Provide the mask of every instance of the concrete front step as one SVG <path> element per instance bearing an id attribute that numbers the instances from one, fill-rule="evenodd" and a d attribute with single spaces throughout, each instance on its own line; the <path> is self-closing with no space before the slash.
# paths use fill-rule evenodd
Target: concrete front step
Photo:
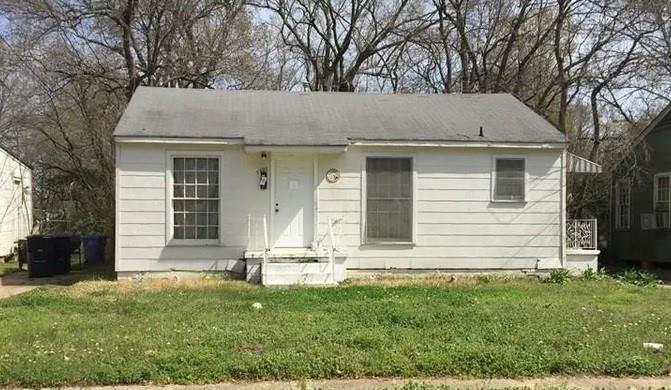
<path id="1" fill-rule="evenodd" d="M 272 273 L 263 275 L 262 285 L 271 287 L 276 286 L 310 285 L 317 286 L 323 286 L 338 285 L 334 280 L 332 273 Z"/>
<path id="2" fill-rule="evenodd" d="M 269 260 L 264 267 L 262 259 L 246 259 L 246 275 L 247 281 L 254 283 L 259 283 L 268 286 L 311 285 L 335 285 L 345 279 L 346 270 L 345 272 L 344 257 L 336 258 L 335 264 L 331 264 L 327 261 L 311 262 L 304 261 L 298 262 L 293 259 L 287 261 L 281 262 L 281 259 L 274 258 Z"/>
<path id="3" fill-rule="evenodd" d="M 279 262 L 268 262 L 266 265 L 266 269 L 264 273 L 320 273 L 331 272 L 331 266 L 327 263 L 322 262 L 312 263 L 297 263 L 289 262 L 285 263 Z"/>
<path id="4" fill-rule="evenodd" d="M 335 284 L 334 276 L 330 263 L 281 263 L 273 262 L 266 264 L 265 270 L 262 270 L 262 284 L 268 286 L 299 285 L 326 285 Z"/>
<path id="5" fill-rule="evenodd" d="M 298 259 L 296 260 L 305 259 L 309 260 L 316 259 L 324 259 L 328 262 L 329 253 L 324 249 L 314 250 L 310 248 L 275 248 L 268 251 L 267 256 L 268 259 Z M 264 258 L 264 250 L 248 250 L 244 252 L 244 258 L 247 259 Z"/>

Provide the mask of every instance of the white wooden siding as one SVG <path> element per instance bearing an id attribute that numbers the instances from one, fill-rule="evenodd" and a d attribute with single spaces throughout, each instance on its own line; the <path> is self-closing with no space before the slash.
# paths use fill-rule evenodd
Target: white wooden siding
<path id="1" fill-rule="evenodd" d="M 0 148 L 0 256 L 6 256 L 10 254 L 17 240 L 22 239 L 31 233 L 32 227 L 32 179 L 30 169 Z"/>
<path id="2" fill-rule="evenodd" d="M 341 171 L 342 180 L 332 184 L 322 179 L 319 185 L 319 238 L 326 239 L 326 222 L 329 217 L 334 221 L 338 244 L 347 252 L 347 268 L 372 269 L 410 269 L 414 268 L 461 269 L 505 269 L 534 268 L 538 259 L 559 259 L 561 255 L 561 150 L 504 149 L 414 149 L 416 177 L 416 238 L 413 246 L 363 246 L 361 240 L 362 181 L 361 172 L 368 154 L 409 152 L 403 149 L 393 149 L 353 147 L 347 153 L 321 158 L 319 162 L 319 177 L 324 178 L 327 169 L 336 168 Z M 526 157 L 527 173 L 527 198 L 525 203 L 505 203 L 491 202 L 491 171 L 493 155 L 514 155 Z"/>
<path id="3" fill-rule="evenodd" d="M 116 267 L 118 272 L 185 270 L 199 271 L 232 269 L 239 266 L 243 251 L 247 244 L 247 214 L 262 215 L 268 211 L 267 191 L 259 190 L 257 170 L 265 165 L 258 154 L 247 154 L 238 146 L 215 147 L 182 145 L 140 144 L 119 144 L 118 169 L 118 221 Z M 169 205 L 166 195 L 166 158 L 168 150 L 191 150 L 195 156 L 200 151 L 221 151 L 223 180 L 220 189 L 220 197 L 223 208 L 219 226 L 222 231 L 223 245 L 209 246 L 174 246 L 166 244 L 166 215 Z"/>
<path id="4" fill-rule="evenodd" d="M 323 242 L 326 238 L 328 217 L 334 221 L 337 242 L 347 253 L 347 268 L 354 269 L 511 269 L 534 268 L 539 259 L 559 259 L 561 255 L 561 223 L 562 215 L 561 188 L 561 150 L 517 149 L 351 147 L 348 152 L 318 156 L 318 239 Z M 118 199 L 117 272 L 230 269 L 240 266 L 240 259 L 247 243 L 247 214 L 260 216 L 269 213 L 270 190 L 259 190 L 257 171 L 268 164 L 260 158 L 260 153 L 245 153 L 240 146 L 200 146 L 145 144 L 119 144 L 118 173 Z M 223 156 L 221 198 L 223 209 L 221 220 L 223 246 L 166 246 L 166 152 L 175 149 L 193 149 L 196 156 L 199 150 L 221 151 Z M 363 246 L 361 242 L 362 232 L 362 171 L 367 154 L 410 153 L 415 157 L 416 230 L 414 246 Z M 520 155 L 526 157 L 527 173 L 527 201 L 523 203 L 491 203 L 491 179 L 492 157 L 508 154 Z M 325 181 L 326 171 L 332 168 L 340 169 L 341 179 L 335 183 Z"/>

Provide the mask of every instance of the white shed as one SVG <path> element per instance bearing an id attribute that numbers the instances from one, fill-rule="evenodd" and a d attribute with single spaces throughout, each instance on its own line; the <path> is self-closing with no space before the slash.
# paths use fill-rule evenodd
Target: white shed
<path id="1" fill-rule="evenodd" d="M 249 91 L 215 91 L 142 87 L 137 90 L 114 133 L 116 148 L 116 272 L 121 276 L 152 272 L 191 271 L 228 271 L 246 273 L 249 279 L 261 279 L 264 284 L 314 283 L 329 284 L 342 280 L 349 271 L 413 270 L 531 270 L 566 267 L 565 212 L 566 137 L 559 130 L 508 94 L 466 95 L 402 95 Z"/>
<path id="2" fill-rule="evenodd" d="M 31 167 L 6 148 L 0 146 L 0 257 L 5 257 L 12 254 L 18 240 L 23 239 L 31 233 L 32 227 L 32 171 Z"/>

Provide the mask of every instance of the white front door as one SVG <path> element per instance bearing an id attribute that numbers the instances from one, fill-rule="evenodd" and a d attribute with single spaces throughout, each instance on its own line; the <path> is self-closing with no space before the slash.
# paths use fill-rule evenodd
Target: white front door
<path id="1" fill-rule="evenodd" d="M 314 210 L 313 158 L 290 155 L 273 155 L 275 173 L 270 177 L 274 182 L 273 186 L 274 190 L 273 213 L 273 236 L 276 247 L 309 247 L 313 238 Z"/>

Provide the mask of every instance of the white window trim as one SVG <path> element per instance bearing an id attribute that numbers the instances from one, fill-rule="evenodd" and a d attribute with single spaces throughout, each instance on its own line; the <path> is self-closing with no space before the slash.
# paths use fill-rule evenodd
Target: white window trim
<path id="1" fill-rule="evenodd" d="M 617 180 L 615 187 L 615 229 L 619 231 L 626 231 L 631 229 L 631 180 L 628 178 Z M 622 216 L 620 209 L 620 192 L 624 189 L 627 194 L 628 206 L 627 210 L 628 210 L 627 226 L 620 225 Z"/>
<path id="2" fill-rule="evenodd" d="M 671 210 L 671 172 L 662 172 L 654 175 L 653 180 L 653 212 L 656 212 L 656 208 L 658 201 L 658 178 L 663 177 L 668 177 L 669 179 L 670 185 L 669 204 L 669 210 Z"/>
<path id="3" fill-rule="evenodd" d="M 491 163 L 490 188 L 490 201 L 493 203 L 515 203 L 519 204 L 528 202 L 529 196 L 529 175 L 528 170 L 527 157 L 523 155 L 514 155 L 502 154 L 500 155 L 493 155 Z M 495 199 L 496 170 L 496 162 L 501 159 L 508 159 L 523 160 L 524 164 L 524 199 L 518 200 Z"/>
<path id="4" fill-rule="evenodd" d="M 216 151 L 182 150 L 170 150 L 166 152 L 166 174 L 165 178 L 166 186 L 166 217 L 165 215 L 166 225 L 165 235 L 166 237 L 166 246 L 223 246 L 222 224 L 223 204 L 222 194 L 223 174 L 223 153 Z M 219 230 L 219 239 L 174 239 L 173 236 L 174 231 L 173 227 L 174 223 L 173 196 L 173 159 L 176 157 L 195 158 L 210 157 L 218 157 L 219 163 Z"/>
<path id="5" fill-rule="evenodd" d="M 407 246 L 414 246 L 416 243 L 417 221 L 417 179 L 416 156 L 414 153 L 391 152 L 381 153 L 364 153 L 362 157 L 361 166 L 361 227 L 360 231 L 361 237 L 361 245 L 367 247 Z M 366 231 L 367 223 L 366 219 L 367 211 L 367 178 L 366 174 L 367 164 L 367 159 L 370 158 L 406 158 L 411 160 L 412 168 L 412 191 L 411 214 L 412 218 L 411 225 L 411 241 L 401 241 L 397 242 L 389 241 L 368 241 Z"/>

